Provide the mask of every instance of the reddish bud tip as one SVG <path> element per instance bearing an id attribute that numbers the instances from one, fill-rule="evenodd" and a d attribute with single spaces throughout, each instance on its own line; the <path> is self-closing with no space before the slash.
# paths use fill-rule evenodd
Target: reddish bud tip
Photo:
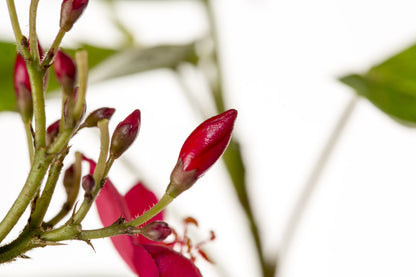
<path id="1" fill-rule="evenodd" d="M 205 121 L 196 128 L 185 141 L 180 152 L 177 163 L 171 174 L 171 182 L 166 192 L 173 197 L 177 196 L 182 192 L 190 188 L 197 180 L 203 174 L 221 157 L 229 143 L 237 115 L 237 110 L 231 109 L 221 114 L 212 117 Z"/>
<path id="2" fill-rule="evenodd" d="M 29 76 L 27 71 L 26 64 L 23 58 L 20 54 L 17 54 L 14 70 L 14 87 L 15 91 L 17 108 L 22 117 L 25 122 L 29 121 L 32 117 L 33 113 L 33 109 L 31 89 Z"/>
<path id="3" fill-rule="evenodd" d="M 166 239 L 172 232 L 171 228 L 169 226 L 166 222 L 160 221 L 153 221 L 142 227 L 141 228 L 141 235 L 142 235 L 151 240 L 156 241 L 162 241 Z"/>
<path id="4" fill-rule="evenodd" d="M 64 0 L 62 3 L 61 7 L 60 26 L 63 30 L 68 31 L 72 28 L 73 25 L 78 19 L 81 15 L 85 9 L 88 3 L 88 0 Z"/>
<path id="5" fill-rule="evenodd" d="M 57 120 L 48 127 L 46 131 L 46 144 L 49 145 L 54 141 L 57 136 L 59 132 L 60 124 L 60 120 Z"/>
<path id="6" fill-rule="evenodd" d="M 74 62 L 72 58 L 61 50 L 59 50 L 56 55 L 56 57 L 54 63 L 54 67 L 58 82 L 59 82 L 64 89 L 64 92 L 68 94 L 72 94 L 74 88 L 76 76 L 76 67 Z"/>
<path id="7" fill-rule="evenodd" d="M 93 190 L 95 186 L 95 181 L 92 175 L 90 173 L 82 178 L 82 187 L 84 190 L 86 195 L 91 195 Z"/>
<path id="8" fill-rule="evenodd" d="M 83 123 L 83 126 L 88 127 L 96 127 L 98 122 L 99 121 L 103 119 L 111 119 L 112 115 L 114 114 L 115 110 L 114 108 L 102 107 L 104 108 L 100 108 L 90 113 Z"/>
<path id="9" fill-rule="evenodd" d="M 127 117 L 121 122 L 116 127 L 112 136 L 110 150 L 110 155 L 115 159 L 119 157 L 123 153 L 127 150 L 134 141 L 139 131 L 141 118 L 140 111 L 137 109 Z"/>

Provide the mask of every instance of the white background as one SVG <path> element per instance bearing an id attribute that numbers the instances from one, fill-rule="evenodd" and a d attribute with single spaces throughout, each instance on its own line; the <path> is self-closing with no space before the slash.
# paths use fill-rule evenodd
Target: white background
<path id="1" fill-rule="evenodd" d="M 410 0 L 387 1 L 359 0 L 276 1 L 268 0 L 223 0 L 214 2 L 220 27 L 221 54 L 224 64 L 228 106 L 240 111 L 235 133 L 242 143 L 248 170 L 249 190 L 267 254 L 272 258 L 276 253 L 285 223 L 306 178 L 337 119 L 353 92 L 338 82 L 337 77 L 352 72 L 363 72 L 386 57 L 416 42 L 415 2 Z M 415 131 L 398 125 L 365 100 L 361 99 L 307 209 L 287 258 L 282 266 L 282 277 L 313 276 L 327 277 L 338 276 L 416 276 L 416 226 L 414 222 L 416 207 L 416 136 Z M 135 172 L 124 169 L 122 161 L 117 162 L 110 177 L 123 193 L 140 177 L 161 196 L 183 140 L 201 120 L 187 103 L 174 77 L 166 69 L 154 72 L 122 78 L 89 87 L 88 110 L 104 106 L 113 106 L 118 109 L 111 123 L 112 128 L 134 108 L 142 110 L 142 126 L 138 139 L 126 155 L 136 168 Z M 218 163 L 189 191 L 170 205 L 170 222 L 182 231 L 177 219 L 190 215 L 200 220 L 200 227 L 196 232 L 196 241 L 208 236 L 209 230 L 215 229 L 218 239 L 206 246 L 219 267 L 214 267 L 202 261 L 197 263 L 205 276 L 259 276 L 259 271 L 243 217 L 221 163 Z M 69 241 L 69 245 L 35 250 L 28 253 L 33 259 L 0 266 L 0 276 L 134 276 L 106 240 L 94 241 L 96 252 L 86 245 Z M 186 42 L 205 33 L 207 26 L 201 6 L 193 1 L 176 2 L 160 6 L 151 2 L 125 1 L 116 11 L 142 43 Z M 18 193 L 25 178 L 28 166 L 23 128 L 16 113 L 2 113 L 0 117 L 0 174 L 2 178 L 0 198 L 0 216 L 4 215 Z M 84 15 L 64 41 L 67 46 L 85 40 L 109 46 L 116 45 L 120 37 L 107 19 L 108 11 L 97 1 L 92 1 Z M 58 28 L 59 4 L 41 0 L 38 25 L 40 39 L 43 45 L 50 43 Z M 96 157 L 98 150 L 96 131 L 86 131 L 74 141 L 74 148 L 82 150 L 91 157 Z M 5 39 L 12 36 L 5 1 L 0 2 L 0 32 Z M 59 100 L 54 99 L 47 102 L 48 122 L 53 122 L 59 114 Z M 27 1 L 17 1 L 23 28 L 27 31 Z M 91 228 L 101 226 L 94 211 L 87 217 L 84 227 Z M 56 211 L 64 200 L 61 190 L 53 202 Z M 200 100 L 207 96 L 197 95 Z"/>

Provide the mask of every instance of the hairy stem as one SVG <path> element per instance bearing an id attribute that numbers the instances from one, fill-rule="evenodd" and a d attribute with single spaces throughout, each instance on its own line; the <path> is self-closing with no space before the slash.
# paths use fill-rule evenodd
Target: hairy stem
<path id="1" fill-rule="evenodd" d="M 15 6 L 14 0 L 7 0 L 9 15 L 12 26 L 12 27 L 16 41 L 16 45 L 17 45 L 19 51 L 25 59 L 29 58 L 30 54 L 27 48 L 22 46 L 22 41 L 23 37 L 18 19 Z"/>
<path id="2" fill-rule="evenodd" d="M 31 47 L 30 51 L 33 59 L 36 64 L 38 64 L 40 60 L 37 37 L 36 29 L 36 25 L 37 11 L 39 0 L 32 0 L 30 5 L 29 18 L 29 40 Z"/>

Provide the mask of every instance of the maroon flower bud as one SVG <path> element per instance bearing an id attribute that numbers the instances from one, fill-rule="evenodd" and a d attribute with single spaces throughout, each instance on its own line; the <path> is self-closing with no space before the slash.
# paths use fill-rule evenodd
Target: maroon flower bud
<path id="1" fill-rule="evenodd" d="M 57 120 L 48 127 L 46 131 L 46 144 L 49 145 L 54 141 L 57 136 L 59 132 L 60 124 L 60 120 Z"/>
<path id="2" fill-rule="evenodd" d="M 112 136 L 110 150 L 110 155 L 115 159 L 121 156 L 121 154 L 125 152 L 130 146 L 134 141 L 139 131 L 140 125 L 140 118 L 141 120 L 140 111 L 137 109 L 127 117 L 121 122 L 116 127 Z"/>
<path id="3" fill-rule="evenodd" d="M 162 241 L 166 239 L 172 232 L 171 228 L 169 226 L 166 222 L 160 221 L 153 221 L 142 227 L 141 228 L 141 235 L 142 235 L 151 240 L 156 241 Z"/>
<path id="4" fill-rule="evenodd" d="M 85 195 L 92 195 L 93 190 L 95 186 L 95 181 L 92 175 L 90 173 L 82 178 L 82 186 L 85 192 Z"/>
<path id="5" fill-rule="evenodd" d="M 17 54 L 14 70 L 14 87 L 15 91 L 17 108 L 22 117 L 25 122 L 29 121 L 32 117 L 33 113 L 33 107 L 31 91 L 30 81 L 25 62 L 23 58 L 20 54 Z"/>
<path id="6" fill-rule="evenodd" d="M 180 152 L 177 163 L 170 176 L 170 183 L 166 191 L 170 196 L 175 197 L 192 186 L 197 180 L 203 174 L 217 161 L 224 152 L 229 143 L 237 115 L 237 110 L 231 109 L 221 114 L 212 117 L 205 121 L 196 128 L 185 141 Z"/>
<path id="7" fill-rule="evenodd" d="M 88 0 L 63 0 L 61 7 L 60 24 L 60 26 L 63 30 L 68 31 L 72 28 L 73 24 L 76 22 L 83 12 L 86 7 L 88 3 Z"/>
<path id="8" fill-rule="evenodd" d="M 65 189 L 67 193 L 67 195 L 70 195 L 72 192 L 75 185 L 76 185 L 75 170 L 74 164 L 73 164 L 65 171 L 63 179 L 63 184 Z"/>
<path id="9" fill-rule="evenodd" d="M 54 63 L 54 67 L 58 82 L 60 83 L 64 90 L 67 95 L 71 95 L 73 93 L 75 84 L 76 76 L 76 67 L 74 62 L 72 58 L 63 52 L 64 51 L 59 50 L 56 55 Z"/>
<path id="10" fill-rule="evenodd" d="M 83 127 L 96 127 L 98 122 L 99 121 L 103 119 L 107 119 L 109 120 L 112 116 L 114 114 L 115 110 L 114 108 L 102 107 L 104 108 L 100 108 L 90 113 L 83 123 Z"/>

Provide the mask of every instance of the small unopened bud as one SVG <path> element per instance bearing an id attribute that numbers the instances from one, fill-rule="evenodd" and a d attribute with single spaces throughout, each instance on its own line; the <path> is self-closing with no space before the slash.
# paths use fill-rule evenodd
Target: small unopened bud
<path id="1" fill-rule="evenodd" d="M 46 131 L 46 144 L 49 145 L 54 141 L 57 136 L 59 132 L 60 124 L 60 120 L 57 120 L 48 127 Z"/>
<path id="2" fill-rule="evenodd" d="M 82 188 L 84 189 L 86 197 L 87 195 L 91 196 L 95 186 L 95 181 L 92 175 L 90 173 L 82 178 Z"/>
<path id="3" fill-rule="evenodd" d="M 100 108 L 90 113 L 82 125 L 85 127 L 96 127 L 98 122 L 99 121 L 103 119 L 111 119 L 112 115 L 114 114 L 115 110 L 114 108 L 102 107 L 104 108 Z"/>
<path id="4" fill-rule="evenodd" d="M 21 115 L 24 121 L 24 122 L 28 122 L 32 118 L 33 112 L 33 107 L 31 89 L 30 81 L 25 62 L 23 58 L 20 54 L 17 54 L 14 70 L 14 86 L 16 98 L 17 107 L 18 111 Z"/>
<path id="5" fill-rule="evenodd" d="M 63 184 L 65 189 L 68 196 L 72 195 L 74 191 L 78 191 L 78 189 L 74 189 L 80 184 L 76 184 L 75 167 L 73 163 L 69 168 L 65 171 L 63 179 Z"/>
<path id="6" fill-rule="evenodd" d="M 156 241 L 162 241 L 166 239 L 172 232 L 171 228 L 169 226 L 166 222 L 160 221 L 153 221 L 142 227 L 141 228 L 141 235 L 142 235 L 151 240 Z"/>
<path id="7" fill-rule="evenodd" d="M 205 121 L 196 128 L 185 141 L 182 147 L 176 164 L 170 176 L 170 183 L 165 192 L 172 197 L 176 197 L 181 193 L 191 187 L 223 154 L 229 143 L 237 115 L 237 110 L 231 109 L 221 114 L 212 117 Z"/>
<path id="8" fill-rule="evenodd" d="M 121 156 L 130 146 L 134 141 L 139 131 L 140 127 L 140 118 L 141 120 L 140 111 L 137 109 L 127 117 L 121 122 L 116 127 L 112 136 L 110 150 L 110 156 L 115 159 Z"/>
<path id="9" fill-rule="evenodd" d="M 59 50 L 56 55 L 54 63 L 54 67 L 58 82 L 60 83 L 63 88 L 64 93 L 67 95 L 72 95 L 74 89 L 76 77 L 76 67 L 74 62 L 72 58 L 68 55 L 63 52 L 64 51 Z"/>
<path id="10" fill-rule="evenodd" d="M 88 3 L 88 0 L 63 0 L 61 7 L 60 24 L 60 28 L 67 32 L 71 29 L 73 25 L 78 19 L 81 15 L 86 7 Z"/>

